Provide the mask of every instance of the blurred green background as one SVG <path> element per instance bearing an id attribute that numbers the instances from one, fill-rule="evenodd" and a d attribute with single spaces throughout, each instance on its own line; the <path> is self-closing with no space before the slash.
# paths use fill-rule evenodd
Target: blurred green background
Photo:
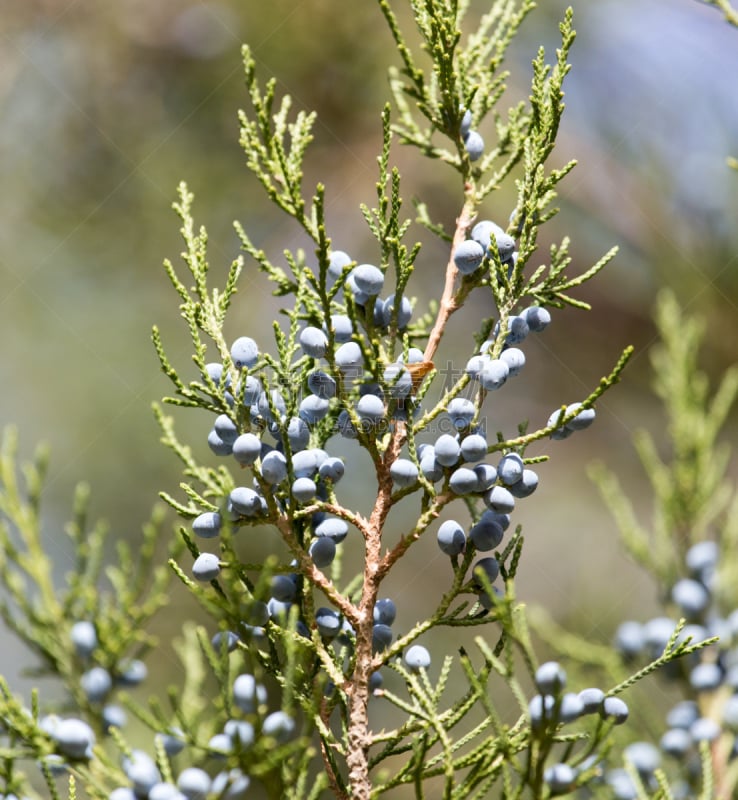
<path id="1" fill-rule="evenodd" d="M 250 43 L 262 78 L 273 76 L 299 107 L 319 112 L 305 186 L 325 181 L 334 246 L 370 263 L 376 256 L 357 206 L 373 200 L 387 64 L 398 62 L 380 13 L 371 1 L 297 0 L 194 2 L 190 0 L 5 0 L 0 6 L 0 386 L 0 422 L 17 424 L 26 456 L 41 439 L 54 451 L 48 491 L 47 530 L 61 579 L 72 560 L 62 533 L 73 485 L 83 477 L 93 484 L 93 510 L 109 519 L 117 536 L 134 537 L 160 489 L 177 491 L 179 466 L 160 445 L 149 405 L 168 391 L 149 340 L 152 323 L 160 326 L 172 359 L 184 375 L 192 374 L 188 337 L 160 262 L 179 254 L 178 222 L 170 208 L 178 181 L 185 178 L 196 195 L 196 219 L 209 227 L 212 274 L 222 277 L 239 248 L 231 223 L 236 218 L 273 257 L 302 243 L 297 231 L 270 206 L 246 168 L 238 143 L 237 109 L 246 105 L 239 46 Z M 715 377 L 737 356 L 738 175 L 726 167 L 726 155 L 738 153 L 738 32 L 697 0 L 592 0 L 575 4 L 576 41 L 556 165 L 575 157 L 581 164 L 561 186 L 561 213 L 545 230 L 536 264 L 545 261 L 548 243 L 570 234 L 575 267 L 585 269 L 615 243 L 622 249 L 615 262 L 580 294 L 595 310 L 559 312 L 545 335 L 528 340 L 526 372 L 488 401 L 490 427 L 512 433 L 521 416 L 541 425 L 555 406 L 584 397 L 629 343 L 638 351 L 622 382 L 600 405 L 597 424 L 585 434 L 546 446 L 554 460 L 540 469 L 541 487 L 515 514 L 527 531 L 527 547 L 519 581 L 519 597 L 545 606 L 593 638 L 606 638 L 623 616 L 646 619 L 657 599 L 647 580 L 620 555 L 614 527 L 584 472 L 592 457 L 603 458 L 619 473 L 645 515 L 649 504 L 629 441 L 633 429 L 647 426 L 664 443 L 664 420 L 649 390 L 649 349 L 654 341 L 651 306 L 660 286 L 674 288 L 686 311 L 708 321 L 703 367 Z M 453 176 L 398 147 L 408 211 L 412 195 L 428 199 L 434 217 L 451 225 L 462 201 Z M 531 15 L 510 54 L 510 100 L 527 94 L 531 60 L 541 43 L 551 55 L 558 42 L 557 22 L 567 4 L 554 0 Z M 228 336 L 253 335 L 267 345 L 277 303 L 250 263 L 229 321 Z M 431 540 L 416 547 L 409 577 L 387 585 L 411 623 L 423 612 L 427 586 L 443 581 L 447 566 Z M 441 356 L 465 364 L 475 317 L 486 312 L 487 299 L 479 296 L 451 327 Z M 421 303 L 440 292 L 445 253 L 433 244 L 420 255 L 414 291 Z M 204 444 L 210 421 L 193 412 L 179 415 L 181 435 L 211 459 Z M 482 214 L 504 224 L 514 204 L 513 187 L 490 199 Z M 12 674 L 26 656 L 3 647 L 0 671 Z M 163 632 L 178 629 L 183 614 L 172 611 L 158 622 Z M 344 489 L 346 500 L 362 502 L 359 487 Z"/>

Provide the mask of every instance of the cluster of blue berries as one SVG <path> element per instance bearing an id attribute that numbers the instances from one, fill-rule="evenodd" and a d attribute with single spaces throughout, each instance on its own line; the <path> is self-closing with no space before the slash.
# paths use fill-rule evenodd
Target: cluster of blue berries
<path id="1" fill-rule="evenodd" d="M 528 710 L 533 732 L 539 735 L 549 729 L 557 729 L 560 725 L 572 723 L 585 716 L 597 714 L 603 720 L 615 725 L 623 724 L 628 718 L 629 710 L 624 701 L 616 696 L 606 695 L 599 687 L 586 688 L 577 693 L 564 691 L 567 679 L 565 671 L 558 662 L 551 661 L 543 664 L 535 671 L 535 683 L 539 693 L 530 700 Z M 559 761 L 549 764 L 544 770 L 544 780 L 553 795 L 567 794 L 575 788 L 580 774 L 591 771 L 597 760 L 596 756 L 591 756 L 571 762 Z"/>
<path id="2" fill-rule="evenodd" d="M 665 719 L 666 728 L 658 747 L 644 742 L 635 743 L 626 755 L 634 764 L 645 786 L 656 787 L 654 772 L 666 756 L 676 765 L 682 778 L 673 787 L 675 797 L 692 797 L 694 789 L 690 782 L 699 774 L 699 746 L 701 742 L 713 743 L 722 737 L 735 758 L 738 752 L 738 609 L 726 615 L 719 612 L 714 591 L 720 554 L 717 542 L 705 540 L 691 546 L 685 558 L 686 576 L 675 581 L 670 591 L 670 600 L 686 623 L 678 635 L 677 642 L 699 643 L 716 636 L 720 640 L 666 666 L 665 676 L 684 683 L 688 698 L 678 701 L 668 712 Z M 624 621 L 615 632 L 614 645 L 625 660 L 658 658 L 672 638 L 677 627 L 677 619 L 666 616 L 657 616 L 643 623 L 632 620 Z M 637 796 L 636 788 L 625 770 L 612 770 L 607 776 L 618 800 L 630 800 Z"/>
<path id="3" fill-rule="evenodd" d="M 116 688 L 130 688 L 139 685 L 146 679 L 148 671 L 144 662 L 138 659 L 126 659 L 110 669 L 95 663 L 99 643 L 95 625 L 88 620 L 79 620 L 71 626 L 69 633 L 71 643 L 82 670 L 79 683 L 89 705 L 99 711 L 105 732 L 113 728 L 121 729 L 127 724 L 127 714 L 121 705 L 110 701 Z M 91 724 L 75 716 L 63 717 L 56 714 L 48 714 L 39 719 L 39 728 L 54 742 L 55 752 L 44 759 L 45 765 L 54 775 L 66 772 L 69 762 L 86 761 L 92 758 L 97 738 Z"/>
<path id="4" fill-rule="evenodd" d="M 460 125 L 460 134 L 464 142 L 465 149 L 471 161 L 476 161 L 483 155 L 484 149 L 484 141 L 481 135 L 477 131 L 472 129 L 473 117 L 471 110 L 467 109 L 464 111 Z"/>
<path id="5" fill-rule="evenodd" d="M 131 784 L 127 787 L 120 787 L 111 794 L 111 800 L 202 800 L 211 796 L 232 800 L 244 797 L 251 783 L 250 779 L 239 767 L 220 771 L 213 777 L 202 768 L 189 766 L 183 769 L 173 784 L 164 780 L 156 763 L 145 751 L 134 750 L 131 756 L 123 761 L 123 770 Z M 278 746 L 287 742 L 294 736 L 296 724 L 293 718 L 282 710 L 266 713 L 267 691 L 249 672 L 236 676 L 232 686 L 232 705 L 242 713 L 242 717 L 232 717 L 226 721 L 221 732 L 212 736 L 207 745 L 208 752 L 215 761 L 222 760 L 235 753 L 246 751 L 253 747 L 256 740 L 272 739 Z M 173 728 L 168 734 L 157 734 L 161 747 L 169 758 L 179 755 L 186 746 L 182 730 Z"/>
<path id="6" fill-rule="evenodd" d="M 110 795 L 110 800 L 205 800 L 210 797 L 237 800 L 246 796 L 251 782 L 248 776 L 237 768 L 219 771 L 212 779 L 207 771 L 198 767 L 186 767 L 179 772 L 175 782 L 165 781 L 155 761 L 146 751 L 134 749 L 129 756 L 123 758 L 122 768 L 131 785 L 114 789 Z"/>

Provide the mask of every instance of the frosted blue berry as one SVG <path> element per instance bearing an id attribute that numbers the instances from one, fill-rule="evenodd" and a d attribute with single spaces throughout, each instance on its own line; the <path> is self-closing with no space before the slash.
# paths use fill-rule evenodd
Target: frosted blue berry
<path id="1" fill-rule="evenodd" d="M 328 274 L 334 281 L 340 278 L 346 268 L 352 263 L 353 259 L 345 252 L 340 250 L 332 251 L 329 257 Z"/>
<path id="2" fill-rule="evenodd" d="M 145 681 L 149 674 L 149 670 L 145 663 L 139 658 L 132 658 L 121 665 L 116 681 L 122 686 L 137 686 Z"/>
<path id="3" fill-rule="evenodd" d="M 329 399 L 335 396 L 337 388 L 335 379 L 325 372 L 320 370 L 315 370 L 308 375 L 307 381 L 308 387 L 313 394 L 325 399 Z"/>
<path id="4" fill-rule="evenodd" d="M 321 522 L 315 529 L 316 536 L 321 537 L 325 537 L 330 539 L 337 544 L 341 542 L 346 538 L 348 531 L 348 524 L 342 519 L 332 517 L 328 517 Z"/>
<path id="5" fill-rule="evenodd" d="M 442 552 L 450 556 L 457 556 L 464 552 L 466 547 L 466 535 L 464 529 L 458 522 L 451 520 L 447 520 L 442 523 L 437 532 L 437 543 Z"/>
<path id="6" fill-rule="evenodd" d="M 464 145 L 469 157 L 470 161 L 477 161 L 483 155 L 484 149 L 484 141 L 481 135 L 476 131 L 470 130 L 464 140 Z"/>
<path id="7" fill-rule="evenodd" d="M 540 729 L 547 720 L 551 720 L 553 716 L 555 704 L 555 697 L 548 695 L 535 695 L 528 704 L 528 709 L 533 729 L 536 730 Z"/>
<path id="8" fill-rule="evenodd" d="M 205 582 L 214 580 L 219 574 L 221 569 L 219 557 L 215 554 L 209 553 L 201 553 L 194 562 L 192 569 L 193 576 L 199 581 Z"/>
<path id="9" fill-rule="evenodd" d="M 299 343 L 304 353 L 308 356 L 314 358 L 321 358 L 325 355 L 328 345 L 328 339 L 323 330 L 313 326 L 307 326 L 299 333 Z"/>
<path id="10" fill-rule="evenodd" d="M 262 459 L 260 472 L 264 480 L 271 485 L 276 485 L 284 481 L 287 476 L 287 464 L 286 457 L 279 451 L 273 450 Z"/>
<path id="11" fill-rule="evenodd" d="M 406 666 L 411 671 L 416 672 L 429 667 L 431 663 L 431 659 L 429 651 L 423 645 L 412 645 L 405 653 L 403 659 Z"/>
<path id="12" fill-rule="evenodd" d="M 318 459 L 319 457 L 317 448 L 311 448 L 298 451 L 293 454 L 291 461 L 293 471 L 296 477 L 312 477 L 316 472 L 318 468 Z"/>
<path id="13" fill-rule="evenodd" d="M 493 222 L 488 220 L 484 220 L 477 223 L 471 231 L 471 238 L 478 242 L 485 250 L 491 250 L 492 244 L 492 236 L 494 235 L 500 260 L 503 262 L 510 258 L 515 248 L 515 242 L 512 236 L 508 235 L 505 231 Z"/>
<path id="14" fill-rule="evenodd" d="M 504 535 L 503 529 L 497 518 L 497 515 L 490 511 L 485 511 L 482 515 L 477 523 L 473 525 L 469 533 L 469 537 L 477 550 L 482 552 L 491 551 L 498 547 L 502 540 Z"/>
<path id="15" fill-rule="evenodd" d="M 374 394 L 367 394 L 359 398 L 356 408 L 357 413 L 360 418 L 366 425 L 370 427 L 375 425 L 383 419 L 385 414 L 385 407 L 381 398 Z"/>
<path id="16" fill-rule="evenodd" d="M 400 307 L 397 313 L 397 327 L 401 330 L 405 328 L 410 321 L 412 314 L 412 309 L 409 299 L 403 296 L 401 300 Z M 387 327 L 391 324 L 392 318 L 395 312 L 395 296 L 393 293 L 385 300 L 383 308 L 383 314 L 384 326 Z"/>
<path id="17" fill-rule="evenodd" d="M 561 440 L 566 438 L 572 434 L 574 430 L 566 426 L 558 427 L 550 433 L 550 438 L 554 440 Z M 547 421 L 546 427 L 558 426 L 565 413 L 562 409 L 557 409 L 552 412 Z"/>
<path id="18" fill-rule="evenodd" d="M 320 465 L 319 472 L 321 478 L 325 481 L 329 481 L 333 483 L 337 483 L 343 477 L 345 470 L 344 462 L 340 458 L 334 457 L 329 457 Z"/>
<path id="19" fill-rule="evenodd" d="M 273 597 L 267 602 L 268 618 L 276 622 L 277 624 L 282 625 L 287 621 L 291 605 L 289 602 L 282 602 Z"/>
<path id="20" fill-rule="evenodd" d="M 130 787 L 118 787 L 113 790 L 109 796 L 109 800 L 139 800 L 133 791 Z M 51 763 L 52 775 L 54 768 L 54 762 L 50 762 L 50 759 L 54 758 L 54 754 L 43 760 L 48 764 Z M 58 774 L 63 774 L 66 772 L 66 768 L 62 767 Z"/>
<path id="21" fill-rule="evenodd" d="M 404 398 L 409 396 L 413 389 L 413 384 L 412 377 L 410 373 L 402 363 L 394 363 L 387 366 L 383 373 L 383 380 L 389 390 L 389 395 L 394 398 Z"/>
<path id="22" fill-rule="evenodd" d="M 200 538 L 213 538 L 219 535 L 222 525 L 222 518 L 219 512 L 208 511 L 200 514 L 194 519 L 192 525 L 193 533 Z"/>
<path id="23" fill-rule="evenodd" d="M 566 686 L 566 673 L 559 663 L 554 661 L 549 661 L 539 666 L 535 674 L 535 682 L 537 687 L 542 694 L 547 694 L 556 695 Z"/>
<path id="24" fill-rule="evenodd" d="M 508 377 L 516 377 L 521 371 L 525 364 L 525 356 L 522 350 L 514 347 L 507 347 L 500 355 L 500 359 L 507 364 L 509 372 Z"/>
<path id="25" fill-rule="evenodd" d="M 420 468 L 424 476 L 428 481 L 435 482 L 440 481 L 444 476 L 443 466 L 436 460 L 434 450 L 424 453 L 420 460 Z"/>
<path id="26" fill-rule="evenodd" d="M 676 582 L 672 588 L 671 595 L 672 601 L 678 605 L 683 615 L 689 619 L 699 618 L 706 610 L 710 603 L 710 594 L 703 584 L 696 580 L 684 578 Z"/>
<path id="27" fill-rule="evenodd" d="M 395 620 L 397 611 L 395 603 L 389 598 L 382 598 L 377 600 L 373 613 L 373 618 L 375 623 L 379 623 L 384 625 L 391 626 Z"/>
<path id="28" fill-rule="evenodd" d="M 462 138 L 466 138 L 470 131 L 473 119 L 472 117 L 472 113 L 470 109 L 466 109 L 463 113 L 459 128 L 459 132 Z"/>
<path id="29" fill-rule="evenodd" d="M 567 693 L 562 696 L 558 715 L 561 722 L 568 723 L 574 721 L 584 714 L 584 705 L 577 693 Z"/>
<path id="30" fill-rule="evenodd" d="M 617 726 L 627 721 L 629 714 L 629 710 L 627 705 L 623 700 L 618 697 L 610 696 L 606 696 L 604 699 L 600 708 L 600 713 L 603 719 L 611 719 Z"/>
<path id="31" fill-rule="evenodd" d="M 551 320 L 551 315 L 545 308 L 537 306 L 530 306 L 521 312 L 521 316 L 525 319 L 531 331 L 538 333 L 543 331 L 549 324 Z"/>
<path id="32" fill-rule="evenodd" d="M 314 394 L 310 394 L 303 399 L 300 403 L 298 412 L 301 419 L 309 425 L 315 425 L 325 418 L 329 411 L 330 403 L 328 399 Z M 306 440 L 303 446 L 307 444 Z"/>
<path id="33" fill-rule="evenodd" d="M 353 269 L 346 279 L 345 284 L 345 288 L 353 294 L 354 302 L 359 306 L 365 306 L 369 303 L 371 299 L 370 295 L 360 289 L 356 282 Z"/>
<path id="34" fill-rule="evenodd" d="M 398 487 L 403 488 L 409 487 L 417 483 L 419 471 L 414 463 L 408 459 L 398 458 L 393 463 L 390 468 L 390 474 L 393 480 Z"/>
<path id="35" fill-rule="evenodd" d="M 331 315 L 331 323 L 333 327 L 335 341 L 340 344 L 350 341 L 354 334 L 354 330 L 352 321 L 347 315 Z M 327 334 L 327 329 L 324 323 L 324 329 Z"/>
<path id="36" fill-rule="evenodd" d="M 233 700 L 236 706 L 243 712 L 248 714 L 253 713 L 257 710 L 257 706 L 265 705 L 267 701 L 267 693 L 264 686 L 257 683 L 255 677 L 248 673 L 244 673 L 237 676 L 233 684 Z"/>
<path id="37" fill-rule="evenodd" d="M 676 626 L 676 622 L 668 617 L 656 617 L 646 622 L 643 627 L 644 642 L 654 653 L 659 654 L 663 651 L 670 639 Z"/>
<path id="38" fill-rule="evenodd" d="M 102 702 L 112 688 L 113 681 L 109 672 L 102 667 L 96 666 L 83 673 L 80 678 L 80 685 L 88 700 L 92 703 Z"/>
<path id="39" fill-rule="evenodd" d="M 232 452 L 232 444 L 228 442 L 223 441 L 213 428 L 208 435 L 207 442 L 212 452 L 217 456 L 229 456 Z"/>
<path id="40" fill-rule="evenodd" d="M 243 390 L 243 398 L 242 402 L 244 406 L 249 407 L 256 403 L 263 389 L 262 385 L 258 378 L 252 375 L 247 375 L 245 378 L 245 384 Z"/>
<path id="41" fill-rule="evenodd" d="M 655 770 L 661 765 L 661 755 L 657 747 L 648 742 L 639 741 L 626 746 L 623 752 L 624 758 L 631 763 L 642 777 L 652 775 Z"/>
<path id="42" fill-rule="evenodd" d="M 699 576 L 706 572 L 712 571 L 717 566 L 719 558 L 719 549 L 717 543 L 706 539 L 691 546 L 687 552 L 685 560 L 686 565 L 692 575 Z"/>
<path id="43" fill-rule="evenodd" d="M 223 733 L 212 735 L 207 744 L 208 751 L 217 758 L 224 758 L 233 752 L 233 742 L 227 735 Z"/>
<path id="44" fill-rule="evenodd" d="M 245 433 L 240 436 L 233 442 L 232 449 L 233 455 L 237 462 L 243 466 L 250 466 L 261 456 L 261 441 L 257 436 L 251 433 Z"/>
<path id="45" fill-rule="evenodd" d="M 355 282 L 360 291 L 370 296 L 375 296 L 381 293 L 384 282 L 384 275 L 380 269 L 373 265 L 369 264 L 361 264 L 353 270 L 352 275 Z"/>
<path id="46" fill-rule="evenodd" d="M 345 374 L 347 373 L 355 376 L 359 374 L 359 370 L 363 367 L 363 358 L 361 349 L 357 343 L 352 340 L 341 345 L 337 349 L 335 355 L 335 362 L 337 367 Z"/>
<path id="47" fill-rule="evenodd" d="M 481 580 L 481 575 L 485 576 L 489 583 L 492 584 L 499 574 L 499 562 L 493 557 L 485 557 L 477 561 L 474 565 L 472 572 L 475 584 L 483 590 L 484 586 Z"/>
<path id="48" fill-rule="evenodd" d="M 706 717 L 701 717 L 694 722 L 690 728 L 689 732 L 693 740 L 697 743 L 704 741 L 708 742 L 713 741 L 719 737 L 721 733 L 721 729 L 717 722 L 710 718 Z"/>
<path id="49" fill-rule="evenodd" d="M 197 767 L 187 767 L 179 775 L 177 781 L 177 788 L 190 800 L 206 800 L 208 794 L 211 788 L 211 779 L 207 772 Z"/>
<path id="50" fill-rule="evenodd" d="M 485 493 L 483 498 L 486 505 L 492 510 L 501 513 L 509 513 L 513 511 L 515 506 L 515 499 L 508 489 L 501 486 L 494 486 Z"/>
<path id="51" fill-rule="evenodd" d="M 627 658 L 631 658 L 639 654 L 645 646 L 645 638 L 643 626 L 637 621 L 628 620 L 620 624 L 616 631 L 614 639 L 614 646 L 621 654 Z"/>
<path id="52" fill-rule="evenodd" d="M 228 772 L 220 772 L 213 778 L 211 790 L 214 797 L 219 798 L 219 800 L 241 800 L 245 797 L 250 785 L 250 778 L 237 768 L 233 768 Z"/>
<path id="53" fill-rule="evenodd" d="M 297 417 L 292 417 L 287 427 L 286 433 L 290 448 L 294 452 L 301 450 L 307 447 L 310 439 L 310 431 L 305 421 Z"/>
<path id="54" fill-rule="evenodd" d="M 570 792 L 574 787 L 576 780 L 576 772 L 571 766 L 565 763 L 555 763 L 548 767 L 544 771 L 544 781 L 548 786 L 552 794 L 564 794 Z"/>
<path id="55" fill-rule="evenodd" d="M 235 367 L 239 369 L 252 367 L 257 363 L 259 355 L 258 345 L 254 340 L 248 337 L 240 337 L 233 342 L 230 351 L 230 355 Z"/>
<path id="56" fill-rule="evenodd" d="M 518 453 L 508 453 L 501 458 L 497 468 L 498 475 L 500 479 L 506 486 L 510 486 L 521 480 L 524 468 L 523 460 Z"/>
<path id="57" fill-rule="evenodd" d="M 92 757 L 92 748 L 95 743 L 95 735 L 90 726 L 82 720 L 74 718 L 57 720 L 49 732 L 56 743 L 61 754 L 74 759 L 88 758 Z"/>
<path id="58" fill-rule="evenodd" d="M 121 728 L 125 727 L 127 720 L 127 715 L 125 711 L 121 706 L 114 704 L 108 704 L 103 707 L 102 713 L 102 717 L 105 730 L 108 731 L 112 727 Z"/>
<path id="59" fill-rule="evenodd" d="M 567 423 L 566 427 L 573 431 L 583 430 L 591 425 L 595 418 L 595 409 L 591 408 L 581 410 L 571 421 Z M 582 403 L 575 403 L 567 406 L 566 413 L 567 416 L 574 412 L 581 407 Z"/>
<path id="60" fill-rule="evenodd" d="M 476 410 L 474 403 L 469 399 L 457 397 L 451 400 L 447 408 L 447 412 L 455 428 L 461 430 L 469 427 L 474 417 Z"/>
<path id="61" fill-rule="evenodd" d="M 272 389 L 269 393 L 263 392 L 260 393 L 257 403 L 258 412 L 263 418 L 270 422 L 275 421 L 275 413 L 278 418 L 283 418 L 286 412 L 286 403 L 284 398 L 278 389 Z"/>
<path id="62" fill-rule="evenodd" d="M 461 448 L 457 439 L 449 434 L 443 434 L 435 441 L 434 448 L 435 458 L 438 463 L 445 467 L 452 467 L 458 462 L 461 454 Z"/>
<path id="63" fill-rule="evenodd" d="M 695 701 L 680 701 L 671 708 L 666 718 L 666 722 L 669 727 L 680 728 L 688 730 L 699 717 L 699 707 Z"/>
<path id="64" fill-rule="evenodd" d="M 223 733 L 230 738 L 234 746 L 243 749 L 250 747 L 254 742 L 254 727 L 250 722 L 243 720 L 230 719 L 225 723 Z"/>
<path id="65" fill-rule="evenodd" d="M 454 494 L 459 495 L 466 495 L 477 491 L 478 485 L 478 479 L 477 475 L 473 470 L 466 467 L 458 467 L 451 475 L 449 479 L 449 487 Z"/>
<path id="66" fill-rule="evenodd" d="M 616 800 L 637 800 L 638 796 L 638 791 L 635 786 L 631 777 L 625 769 L 613 769 L 606 772 L 606 782 L 611 789 Z"/>
<path id="67" fill-rule="evenodd" d="M 297 580 L 295 575 L 276 575 L 272 577 L 270 584 L 270 590 L 272 597 L 283 603 L 288 603 L 295 599 L 297 591 Z"/>
<path id="68" fill-rule="evenodd" d="M 262 726 L 262 735 L 273 737 L 280 743 L 285 743 L 293 735 L 295 728 L 295 721 L 285 712 L 279 710 L 268 715 L 264 720 Z"/>
<path id="69" fill-rule="evenodd" d="M 388 625 L 380 623 L 376 623 L 373 628 L 372 641 L 372 645 L 374 652 L 380 652 L 386 649 L 391 644 L 393 636 L 391 628 Z"/>
<path id="70" fill-rule="evenodd" d="M 171 757 L 175 756 L 183 750 L 185 746 L 183 731 L 179 728 L 174 727 L 167 732 L 156 734 L 156 738 L 160 740 L 167 755 Z"/>
<path id="71" fill-rule="evenodd" d="M 477 434 L 472 434 L 465 437 L 460 443 L 461 457 L 466 462 L 476 462 L 487 456 L 487 442 L 484 436 Z"/>
<path id="72" fill-rule="evenodd" d="M 256 516 L 262 512 L 262 497 L 254 490 L 247 487 L 236 487 L 230 492 L 228 502 L 230 508 L 236 515 L 250 517 Z"/>
<path id="73" fill-rule="evenodd" d="M 124 772 L 133 785 L 134 793 L 138 796 L 146 797 L 153 786 L 157 783 L 161 781 L 161 775 L 154 760 L 149 754 L 141 750 L 133 749 L 130 757 L 123 757 L 122 766 Z"/>
<path id="74" fill-rule="evenodd" d="M 147 800 L 187 800 L 186 796 L 177 789 L 176 785 L 166 782 L 158 782 L 152 786 L 147 795 Z"/>
<path id="75" fill-rule="evenodd" d="M 529 496 L 537 489 L 539 481 L 537 473 L 529 469 L 524 469 L 521 479 L 513 485 L 508 487 L 511 494 L 516 498 L 521 499 Z"/>
<path id="76" fill-rule="evenodd" d="M 332 538 L 325 536 L 314 539 L 309 548 L 309 553 L 315 565 L 320 569 L 330 566 L 334 559 L 336 552 L 336 546 L 335 542 Z"/>
<path id="77" fill-rule="evenodd" d="M 485 249 L 477 242 L 473 240 L 467 240 L 460 243 L 456 248 L 454 252 L 454 262 L 456 267 L 461 274 L 466 275 L 471 274 L 477 270 L 483 262 L 485 254 Z"/>
<path id="78" fill-rule="evenodd" d="M 325 607 L 321 607 L 317 609 L 315 614 L 316 624 L 319 634 L 325 639 L 331 640 L 337 636 L 341 627 L 341 620 L 337 612 L 333 609 Z"/>
<path id="79" fill-rule="evenodd" d="M 605 696 L 604 692 L 600 689 L 596 687 L 590 687 L 579 691 L 579 697 L 582 703 L 583 711 L 584 714 L 589 714 L 599 712 L 600 708 Z"/>
<path id="80" fill-rule="evenodd" d="M 507 335 L 505 341 L 507 345 L 513 345 L 521 343 L 529 335 L 529 327 L 525 318 L 521 316 L 512 315 L 507 318 Z"/>
<path id="81" fill-rule="evenodd" d="M 220 652 L 221 644 L 224 640 L 226 644 L 225 646 L 228 653 L 233 652 L 237 647 L 240 640 L 239 636 L 233 631 L 228 630 L 226 631 L 219 631 L 215 633 L 211 640 L 211 645 L 216 652 Z"/>
<path id="82" fill-rule="evenodd" d="M 214 424 L 213 429 L 221 440 L 226 443 L 232 445 L 235 440 L 238 436 L 238 430 L 235 424 L 227 414 L 221 414 L 216 417 Z"/>
<path id="83" fill-rule="evenodd" d="M 717 663 L 711 662 L 703 662 L 694 667 L 690 673 L 689 678 L 690 685 L 697 693 L 706 692 L 710 692 L 719 687 L 722 682 L 723 675 L 723 671 Z"/>
<path id="84" fill-rule="evenodd" d="M 477 381 L 481 379 L 481 373 L 489 359 L 483 355 L 475 355 L 470 358 L 467 363 L 464 371 L 469 375 L 472 380 Z"/>
<path id="85" fill-rule="evenodd" d="M 481 372 L 479 375 L 479 380 L 483 388 L 488 391 L 492 391 L 500 388 L 506 381 L 509 375 L 509 367 L 507 363 L 500 359 L 486 359 Z"/>
<path id="86" fill-rule="evenodd" d="M 674 728 L 667 730 L 661 738 L 659 744 L 660 749 L 665 753 L 676 758 L 683 759 L 692 747 L 693 743 L 692 737 L 686 729 Z"/>
<path id="87" fill-rule="evenodd" d="M 90 656 L 97 646 L 98 642 L 96 631 L 94 624 L 86 620 L 82 620 L 73 624 L 70 630 L 70 638 L 76 652 L 79 657 L 85 659 Z"/>
<path id="88" fill-rule="evenodd" d="M 316 498 L 317 486 L 313 480 L 307 477 L 299 477 L 292 483 L 291 492 L 293 496 L 299 503 L 304 504 L 309 503 Z"/>
<path id="89" fill-rule="evenodd" d="M 489 489 L 497 481 L 497 473 L 496 468 L 492 465 L 483 463 L 477 465 L 472 469 L 477 477 L 477 492 L 483 492 Z"/>

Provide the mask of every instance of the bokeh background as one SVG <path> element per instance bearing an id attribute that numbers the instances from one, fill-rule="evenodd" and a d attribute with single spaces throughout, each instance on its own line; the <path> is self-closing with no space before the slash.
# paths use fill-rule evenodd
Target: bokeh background
<path id="1" fill-rule="evenodd" d="M 150 342 L 151 324 L 159 324 L 172 359 L 185 375 L 192 373 L 187 334 L 161 263 L 181 252 L 177 220 L 171 209 L 177 183 L 184 178 L 196 195 L 195 215 L 209 228 L 212 275 L 221 277 L 239 250 L 231 221 L 239 219 L 257 243 L 275 256 L 302 243 L 293 227 L 272 208 L 247 170 L 238 143 L 237 109 L 246 106 L 239 44 L 250 43 L 262 78 L 273 76 L 299 107 L 319 112 L 305 183 L 326 182 L 333 244 L 365 262 L 376 255 L 357 206 L 374 200 L 380 112 L 387 94 L 386 66 L 398 61 L 379 11 L 371 1 L 297 0 L 194 2 L 190 0 L 2 0 L 0 10 L 0 422 L 18 425 L 24 456 L 42 439 L 53 447 L 45 522 L 61 581 L 72 559 L 62 530 L 75 482 L 87 478 L 93 487 L 93 511 L 109 519 L 117 537 L 135 537 L 160 489 L 176 491 L 179 465 L 159 444 L 150 404 L 168 391 Z M 702 364 L 714 380 L 738 355 L 738 174 L 726 166 L 727 155 L 738 155 L 738 33 L 714 10 L 694 0 L 592 0 L 575 5 L 576 42 L 566 88 L 567 110 L 554 163 L 577 158 L 580 165 L 561 187 L 561 212 L 544 233 L 538 259 L 545 260 L 548 243 L 570 234 L 575 267 L 585 269 L 616 243 L 621 253 L 599 278 L 580 292 L 594 310 L 557 312 L 547 334 L 529 341 L 526 372 L 488 402 L 490 427 L 511 432 L 522 415 L 541 425 L 554 407 L 583 397 L 630 343 L 638 350 L 620 385 L 600 403 L 597 424 L 586 433 L 547 447 L 554 460 L 540 468 L 541 488 L 516 514 L 528 534 L 518 593 L 593 638 L 606 639 L 624 616 L 646 619 L 658 600 L 651 583 L 622 556 L 613 524 L 584 471 L 593 457 L 605 460 L 621 477 L 641 514 L 649 514 L 649 498 L 629 440 L 636 427 L 647 427 L 664 444 L 664 418 L 650 391 L 649 351 L 654 342 L 653 299 L 662 286 L 674 289 L 686 313 L 703 315 L 708 325 Z M 527 94 L 531 60 L 541 43 L 553 58 L 564 2 L 551 0 L 530 17 L 510 52 L 510 101 Z M 398 148 L 408 208 L 411 196 L 428 197 L 435 217 L 451 224 L 460 206 L 459 188 L 451 175 Z M 278 304 L 250 263 L 229 321 L 229 336 L 250 334 L 267 344 Z M 388 588 L 412 622 L 422 613 L 428 594 L 448 568 L 429 541 L 417 548 L 409 577 Z M 443 356 L 465 364 L 475 320 L 487 311 L 482 296 L 450 327 Z M 414 289 L 420 305 L 439 292 L 445 255 L 431 245 L 420 256 Z M 210 421 L 194 413 L 179 415 L 180 432 L 202 455 Z M 490 198 L 483 214 L 504 223 L 515 204 L 512 188 Z M 29 658 L 21 648 L 0 646 L 0 672 L 15 677 Z M 156 623 L 166 639 L 194 609 L 182 601 Z M 364 502 L 360 484 L 345 488 L 347 501 Z"/>

